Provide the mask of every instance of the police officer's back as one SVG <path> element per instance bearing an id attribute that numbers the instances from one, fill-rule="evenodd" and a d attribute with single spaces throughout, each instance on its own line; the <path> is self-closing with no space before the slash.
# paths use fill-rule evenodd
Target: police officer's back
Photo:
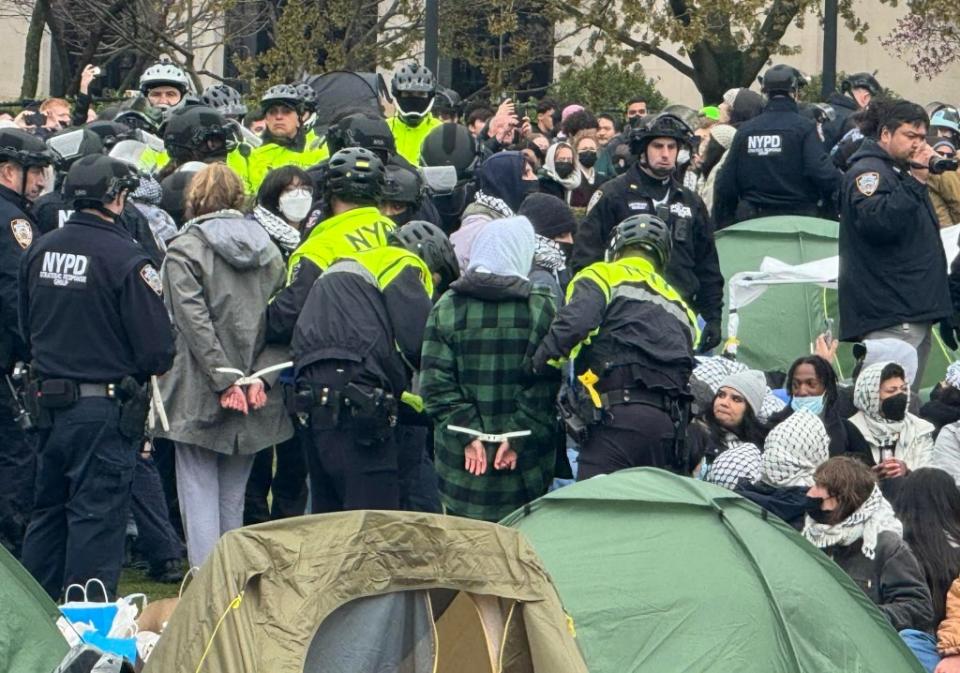
<path id="1" fill-rule="evenodd" d="M 403 447 L 396 426 L 404 393 L 410 389 L 411 376 L 419 364 L 424 331 L 432 305 L 435 276 L 444 289 L 459 273 L 452 246 L 439 227 L 415 220 L 391 235 L 391 245 L 346 255 L 329 266 L 311 288 L 293 336 L 292 345 L 299 401 L 308 401 L 296 411 L 309 414 L 313 444 L 309 449 L 311 488 L 314 513 L 363 508 L 398 509 L 401 497 L 400 480 Z M 413 453 L 418 462 L 423 449 L 420 444 Z"/>
<path id="2" fill-rule="evenodd" d="M 609 250 L 608 262 L 597 262 L 577 274 L 567 288 L 567 300 L 532 360 L 535 372 L 541 372 L 548 363 L 557 366 L 565 359 L 574 357 L 581 385 L 579 416 L 589 426 L 581 449 L 578 479 L 634 466 L 683 467 L 674 440 L 686 422 L 683 407 L 690 375 L 694 365 L 693 350 L 699 337 L 696 317 L 679 295 L 659 274 L 669 259 L 673 238 L 666 224 L 654 215 L 630 216 L 616 228 Z"/>
<path id="3" fill-rule="evenodd" d="M 46 185 L 46 169 L 53 157 L 39 139 L 20 129 L 0 129 L 0 377 L 11 374 L 14 363 L 28 358 L 28 353 L 19 333 L 17 320 L 18 282 L 17 274 L 20 260 L 39 235 L 32 216 L 32 204 Z M 0 378 L 0 543 L 18 555 L 27 518 L 32 506 L 34 487 L 34 446 L 24 429 L 27 416 L 15 412 L 15 405 L 7 382 Z"/>
<path id="4" fill-rule="evenodd" d="M 800 114 L 795 98 L 804 81 L 800 73 L 790 66 L 778 65 L 769 69 L 762 78 L 763 91 L 768 97 L 768 103 L 761 114 L 740 126 L 728 152 L 728 157 L 716 181 L 714 201 L 714 218 L 721 227 L 737 222 L 760 217 L 791 214 L 816 217 L 819 201 L 830 202 L 835 196 L 842 174 L 830 161 L 817 130 L 816 123 Z"/>
<path id="5" fill-rule="evenodd" d="M 580 270 L 602 258 L 616 226 L 633 214 L 655 215 L 666 223 L 671 233 L 671 254 L 663 274 L 668 282 L 706 322 L 700 349 L 707 351 L 718 345 L 721 339 L 723 284 L 711 219 L 700 197 L 682 185 L 675 177 L 676 158 L 680 147 L 691 147 L 692 131 L 683 121 L 673 115 L 661 114 L 629 131 L 631 152 L 638 158 L 625 174 L 601 185 L 588 206 L 588 212 L 575 237 L 572 265 L 575 270 Z"/>
<path id="6" fill-rule="evenodd" d="M 38 468 L 36 504 L 24 544 L 24 564 L 52 597 L 58 597 L 64 585 L 99 576 L 111 591 L 115 589 L 121 563 L 131 479 L 146 414 L 141 383 L 171 367 L 174 351 L 172 329 L 162 302 L 160 277 L 147 254 L 116 221 L 128 193 L 139 184 L 136 175 L 123 163 L 102 155 L 81 158 L 69 172 L 63 190 L 77 209 L 64 226 L 43 237 L 31 249 L 20 268 L 20 323 L 32 355 L 35 408 L 42 429 Z"/>

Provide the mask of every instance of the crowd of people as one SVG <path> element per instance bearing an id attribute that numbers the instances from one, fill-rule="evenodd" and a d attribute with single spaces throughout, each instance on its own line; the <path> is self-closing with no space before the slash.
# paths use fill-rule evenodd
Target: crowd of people
<path id="1" fill-rule="evenodd" d="M 96 68 L 85 69 L 76 101 L 52 99 L 0 122 L 0 361 L 6 380 L 0 388 L 0 538 L 54 599 L 70 584 L 97 577 L 115 592 L 123 563 L 141 563 L 155 580 L 178 582 L 186 564 L 200 566 L 225 531 L 272 519 L 353 509 L 406 509 L 495 521 L 557 487 L 630 467 L 655 466 L 731 489 L 792 525 L 838 564 L 878 607 L 930 672 L 960 672 L 960 363 L 951 365 L 925 405 L 919 405 L 920 384 L 936 334 L 954 350 L 960 330 L 960 261 L 948 270 L 938 229 L 960 222 L 960 177 L 955 169 L 960 120 L 956 107 L 887 98 L 874 75 L 854 74 L 823 105 L 797 103 L 805 78 L 789 65 L 772 66 L 761 77 L 761 91 L 730 89 L 716 106 L 651 111 L 639 97 L 614 114 L 546 99 L 466 107 L 421 64 L 404 64 L 389 87 L 394 110 L 348 109 L 324 129 L 314 123 L 325 103 L 306 82 L 271 86 L 251 110 L 239 92 L 220 83 L 195 96 L 185 72 L 165 59 L 144 70 L 137 98 L 97 108 L 88 93 Z M 724 283 L 713 233 L 736 222 L 775 215 L 840 219 L 839 339 L 856 344 L 853 382 L 839 380 L 834 365 L 839 341 L 827 332 L 785 372 L 758 372 L 721 353 Z"/>

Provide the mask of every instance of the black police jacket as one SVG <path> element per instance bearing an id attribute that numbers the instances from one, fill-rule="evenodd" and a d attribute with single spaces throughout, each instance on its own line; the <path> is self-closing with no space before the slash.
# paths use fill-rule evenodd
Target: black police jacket
<path id="1" fill-rule="evenodd" d="M 840 335 L 843 340 L 856 341 L 867 333 L 901 323 L 937 321 L 952 314 L 946 262 L 939 232 L 939 224 L 925 185 L 917 180 L 906 170 L 896 166 L 892 157 L 871 139 L 866 139 L 853 158 L 842 187 L 839 244 L 840 265 L 839 284 Z"/>
<path id="2" fill-rule="evenodd" d="M 312 285 L 291 339 L 296 378 L 321 383 L 331 382 L 319 380 L 312 370 L 314 365 L 323 365 L 336 361 L 352 368 L 352 380 L 357 383 L 388 390 L 398 398 L 409 386 L 411 370 L 419 366 L 424 331 L 432 305 L 417 269 L 412 267 L 404 269 L 382 291 L 358 273 L 339 271 L 340 266 L 335 265 Z M 341 265 L 359 266 L 346 259 Z"/>
<path id="3" fill-rule="evenodd" d="M 815 123 L 799 114 L 797 103 L 788 97 L 778 96 L 769 101 L 761 114 L 740 126 L 728 152 L 728 157 L 716 180 L 714 200 L 714 218 L 720 227 L 734 221 L 738 203 L 745 201 L 757 208 L 789 212 L 792 208 L 798 212 L 814 211 L 819 200 L 831 201 L 839 186 L 842 175 L 826 153 Z"/>
<path id="4" fill-rule="evenodd" d="M 575 239 L 572 262 L 575 272 L 594 262 L 602 260 L 613 230 L 620 222 L 635 214 L 662 215 L 661 203 L 667 210 L 666 221 L 673 233 L 673 248 L 664 276 L 690 306 L 708 322 L 721 320 L 724 282 L 721 272 L 713 232 L 713 223 L 701 198 L 675 180 L 660 181 L 643 172 L 638 164 L 634 164 L 626 173 L 603 184 L 592 196 L 587 216 L 580 225 Z"/>
<path id="5" fill-rule="evenodd" d="M 154 265 L 159 268 L 163 261 L 164 253 L 158 244 L 147 220 L 134 204 L 127 202 L 119 218 L 120 223 L 129 234 L 142 246 Z M 38 198 L 33 209 L 35 214 L 38 228 L 43 235 L 63 226 L 74 212 L 72 204 L 68 203 L 59 191 L 55 191 Z"/>
<path id="6" fill-rule="evenodd" d="M 171 324 L 161 298 L 162 287 L 159 274 L 140 245 L 121 227 L 90 213 L 75 212 L 64 226 L 42 237 L 32 246 L 20 267 L 19 316 L 22 334 L 31 350 L 35 371 L 42 377 L 67 378 L 82 382 L 115 382 L 130 374 L 142 382 L 151 375 L 164 373 L 172 365 L 175 347 Z"/>
<path id="7" fill-rule="evenodd" d="M 8 371 L 16 361 L 27 359 L 28 353 L 17 329 L 17 304 L 18 300 L 17 283 L 17 272 L 22 255 L 39 236 L 28 201 L 12 190 L 0 184 L 0 373 Z"/>
<path id="8" fill-rule="evenodd" d="M 827 103 L 833 107 L 835 114 L 835 118 L 826 122 L 821 126 L 824 138 L 824 147 L 829 152 L 854 125 L 853 116 L 859 109 L 857 102 L 852 97 L 834 92 L 827 98 Z"/>

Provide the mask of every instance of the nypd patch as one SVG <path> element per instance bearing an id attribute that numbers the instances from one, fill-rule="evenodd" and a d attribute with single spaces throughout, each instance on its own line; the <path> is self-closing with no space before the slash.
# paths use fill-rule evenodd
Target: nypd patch
<path id="1" fill-rule="evenodd" d="M 13 219 L 10 223 L 12 234 L 16 242 L 22 249 L 26 249 L 31 245 L 33 238 L 33 231 L 29 221 L 22 219 Z"/>
<path id="2" fill-rule="evenodd" d="M 860 175 L 856 178 L 856 188 L 865 196 L 872 196 L 876 191 L 879 185 L 880 177 L 878 172 L 868 172 Z"/>
<path id="3" fill-rule="evenodd" d="M 140 276 L 150 289 L 154 291 L 158 296 L 162 296 L 162 282 L 158 272 L 151 264 L 145 264 L 140 271 Z"/>
<path id="4" fill-rule="evenodd" d="M 603 195 L 602 191 L 598 190 L 593 194 L 586 207 L 586 212 L 589 213 L 592 209 L 599 201 Z"/>

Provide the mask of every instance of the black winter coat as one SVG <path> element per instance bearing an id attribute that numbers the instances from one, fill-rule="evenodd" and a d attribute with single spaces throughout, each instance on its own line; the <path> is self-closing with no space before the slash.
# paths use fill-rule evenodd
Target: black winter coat
<path id="1" fill-rule="evenodd" d="M 857 102 L 852 97 L 834 92 L 827 98 L 827 103 L 832 106 L 835 112 L 835 118 L 823 124 L 822 128 L 825 149 L 829 152 L 854 125 L 853 116 L 859 109 Z"/>
<path id="2" fill-rule="evenodd" d="M 895 630 L 914 629 L 927 632 L 936 627 L 931 595 L 918 562 L 906 543 L 895 532 L 883 531 L 878 536 L 875 560 L 869 559 L 862 554 L 862 539 L 848 546 L 836 546 L 825 548 L 824 552 L 834 560 L 881 610 Z"/>
<path id="3" fill-rule="evenodd" d="M 893 158 L 871 139 L 866 139 L 860 149 L 853 157 L 850 171 L 846 174 L 842 190 L 839 247 L 840 264 L 838 284 L 841 340 L 857 341 L 870 332 L 902 323 L 936 322 L 950 315 L 952 311 L 946 264 L 936 215 L 925 186 L 895 164 Z"/>

